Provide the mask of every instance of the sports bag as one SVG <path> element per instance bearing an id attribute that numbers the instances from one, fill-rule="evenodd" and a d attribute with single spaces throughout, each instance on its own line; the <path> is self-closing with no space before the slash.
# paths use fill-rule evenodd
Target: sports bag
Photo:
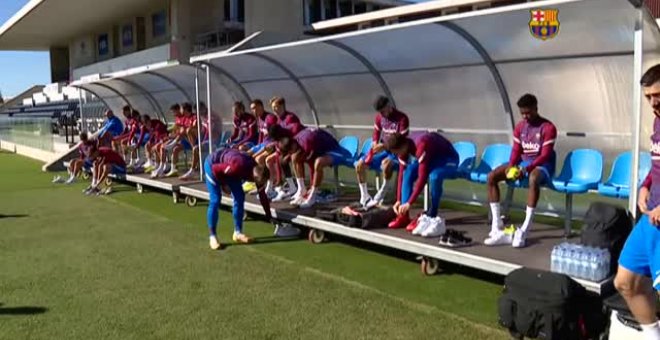
<path id="1" fill-rule="evenodd" d="M 610 274 L 616 268 L 619 256 L 626 240 L 633 228 L 633 220 L 631 215 L 627 210 L 622 207 L 602 202 L 593 202 L 589 207 L 585 216 L 581 236 L 581 244 L 593 247 L 603 248 L 607 248 L 611 255 L 611 262 Z"/>

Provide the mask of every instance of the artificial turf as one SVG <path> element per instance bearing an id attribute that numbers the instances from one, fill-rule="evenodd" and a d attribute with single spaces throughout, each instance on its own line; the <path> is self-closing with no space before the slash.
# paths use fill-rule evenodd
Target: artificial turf
<path id="1" fill-rule="evenodd" d="M 0 339 L 384 339 L 508 339 L 507 334 L 496 325 L 496 302 L 502 287 L 498 280 L 457 269 L 432 277 L 423 277 L 411 256 L 391 253 L 346 240 L 315 245 L 301 239 L 283 240 L 271 237 L 273 227 L 260 221 L 246 221 L 245 232 L 258 238 L 257 244 L 232 246 L 229 240 L 231 221 L 229 213 L 221 211 L 220 236 L 229 246 L 219 252 L 209 250 L 205 220 L 206 206 L 202 204 L 193 208 L 173 204 L 169 195 L 152 192 L 138 194 L 132 187 L 120 186 L 110 196 L 88 197 L 80 193 L 85 184 L 69 186 L 50 184 L 51 174 L 41 173 L 39 163 L 7 153 L 0 154 Z"/>

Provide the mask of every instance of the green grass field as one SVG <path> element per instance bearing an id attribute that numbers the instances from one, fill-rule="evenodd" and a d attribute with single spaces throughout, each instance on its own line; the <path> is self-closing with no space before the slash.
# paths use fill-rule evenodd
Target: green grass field
<path id="1" fill-rule="evenodd" d="M 508 339 L 507 335 L 496 323 L 496 302 L 501 289 L 498 279 L 458 269 L 432 277 L 423 277 L 411 255 L 394 256 L 382 250 L 365 248 L 354 242 L 333 242 L 314 246 L 305 240 L 282 240 L 271 238 L 272 228 L 261 221 L 250 221 L 245 225 L 246 232 L 259 238 L 257 244 L 230 246 L 221 251 L 211 251 L 208 247 L 204 203 L 194 208 L 172 204 L 170 195 L 149 192 L 139 196 L 132 187 L 117 187 L 117 193 L 103 197 L 87 197 L 80 193 L 85 184 L 69 186 L 50 184 L 51 174 L 41 173 L 39 163 L 6 153 L 0 153 L 0 320 L 0 339 Z M 220 229 L 223 242 L 229 240 L 231 225 L 229 213 L 222 211 Z"/>

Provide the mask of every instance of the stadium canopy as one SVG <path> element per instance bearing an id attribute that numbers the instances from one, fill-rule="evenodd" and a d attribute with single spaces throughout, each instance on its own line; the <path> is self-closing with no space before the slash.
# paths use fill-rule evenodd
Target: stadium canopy
<path id="1" fill-rule="evenodd" d="M 659 61 L 660 32 L 655 21 L 642 5 L 626 0 L 549 0 L 426 19 L 318 38 L 258 48 L 236 49 L 191 58 L 191 63 L 206 70 L 198 73 L 202 93 L 210 85 L 210 92 L 200 94 L 200 98 L 208 98 L 214 112 L 230 112 L 231 101 L 260 98 L 265 101 L 276 94 L 285 97 L 289 109 L 297 113 L 308 124 L 331 128 L 339 135 L 351 134 L 365 137 L 369 135 L 373 125 L 372 99 L 381 94 L 389 96 L 398 108 L 410 115 L 412 127 L 417 130 L 438 130 L 453 140 L 466 140 L 476 142 L 480 150 L 490 143 L 510 142 L 513 126 L 520 119 L 515 102 L 525 92 L 538 96 L 540 113 L 553 121 L 559 129 L 557 149 L 560 162 L 571 149 L 587 147 L 600 150 L 609 162 L 620 152 L 633 149 L 638 154 L 641 146 L 647 147 L 653 114 L 642 98 L 638 81 L 643 71 Z M 128 104 L 144 112 L 166 109 L 171 103 L 194 98 L 195 68 L 183 65 L 170 65 L 150 72 L 166 75 L 180 84 L 183 91 L 141 71 L 88 82 L 75 82 L 76 86 L 93 91 L 113 108 Z M 559 31 L 555 37 L 543 40 L 532 35 L 529 25 L 532 10 L 558 10 Z M 629 204 L 633 209 L 637 194 L 633 189 Z M 633 166 L 637 168 L 638 155 Z"/>

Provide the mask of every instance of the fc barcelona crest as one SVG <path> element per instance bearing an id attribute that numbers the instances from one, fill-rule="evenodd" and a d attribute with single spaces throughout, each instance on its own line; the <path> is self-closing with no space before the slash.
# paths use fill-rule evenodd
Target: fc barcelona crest
<path id="1" fill-rule="evenodd" d="M 555 37 L 559 32 L 558 9 L 535 9 L 530 11 L 531 16 L 529 24 L 530 31 L 533 36 L 544 41 Z"/>

